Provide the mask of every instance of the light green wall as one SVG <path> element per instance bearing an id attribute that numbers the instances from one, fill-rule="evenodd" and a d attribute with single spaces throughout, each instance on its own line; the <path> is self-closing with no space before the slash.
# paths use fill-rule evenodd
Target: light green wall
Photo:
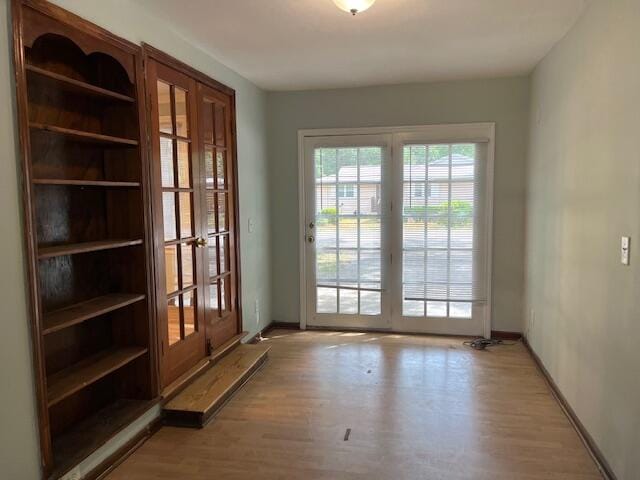
<path id="1" fill-rule="evenodd" d="M 242 289 L 244 329 L 253 334 L 270 322 L 270 265 L 266 122 L 266 93 L 216 61 L 202 50 L 187 42 L 166 22 L 154 16 L 131 0 L 56 0 L 57 4 L 135 43 L 147 42 L 235 89 L 237 96 L 237 111 L 240 224 L 242 264 Z M 0 0 L 0 141 L 3 156 L 0 162 L 0 223 L 3 227 L 2 253 L 0 257 L 0 322 L 0 388 L 2 403 L 0 410 L 0 473 L 7 478 L 26 480 L 39 478 L 39 459 L 29 332 L 27 316 L 20 194 L 20 176 L 18 164 L 15 116 L 12 109 L 14 96 L 11 35 L 8 0 Z M 99 454 L 89 459 L 85 465 L 93 465 L 134 432 L 134 425 Z M 257 325 L 254 305 L 259 300 L 261 323 Z M 255 227 L 251 234 L 247 227 L 249 218 L 253 219 Z"/>
<path id="2" fill-rule="evenodd" d="M 621 480 L 640 480 L 640 227 L 640 151 L 638 144 L 640 125 L 640 3 L 636 0 L 594 1 L 573 29 L 553 50 L 536 69 L 532 78 L 531 126 L 528 177 L 528 201 L 526 283 L 526 313 L 531 344 Z M 631 266 L 622 266 L 619 260 L 620 238 L 623 234 L 632 237 Z"/>
<path id="3" fill-rule="evenodd" d="M 0 141 L 2 155 L 0 159 L 0 224 L 2 228 L 2 252 L 0 256 L 0 310 L 0 399 L 2 406 L 0 410 L 0 472 L 7 478 L 39 479 L 39 448 L 35 412 L 35 398 L 26 299 L 21 207 L 21 184 L 17 160 L 18 142 L 15 132 L 15 111 L 13 73 L 10 61 L 12 57 L 10 36 L 9 0 L 1 0 L 0 7 Z"/>
<path id="4" fill-rule="evenodd" d="M 522 299 L 524 236 L 524 179 L 529 110 L 529 82 L 527 78 L 507 78 L 501 79 L 316 91 L 268 93 L 269 137 L 272 227 L 271 232 L 273 320 L 299 323 L 299 276 L 298 245 L 299 233 L 298 210 L 297 131 L 301 129 L 318 128 L 419 125 L 428 124 L 478 122 L 496 122 L 493 289 L 493 330 L 522 331 Z"/>

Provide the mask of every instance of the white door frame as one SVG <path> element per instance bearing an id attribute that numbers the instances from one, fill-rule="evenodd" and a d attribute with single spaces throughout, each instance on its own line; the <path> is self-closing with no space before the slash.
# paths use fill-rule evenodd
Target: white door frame
<path id="1" fill-rule="evenodd" d="M 493 227 L 494 170 L 495 146 L 495 122 L 481 122 L 479 123 L 424 125 L 417 126 L 389 127 L 338 128 L 324 129 L 303 129 L 298 131 L 298 188 L 299 210 L 299 256 L 300 326 L 303 330 L 307 328 L 306 247 L 306 203 L 305 178 L 306 174 L 304 142 L 306 137 L 319 137 L 357 135 L 379 135 L 405 133 L 418 133 L 424 138 L 440 142 L 488 142 L 487 153 L 486 186 L 487 269 L 487 299 L 486 312 L 483 331 L 486 338 L 490 338 L 491 334 L 492 314 L 492 283 Z M 392 162 L 395 154 L 392 150 L 391 155 Z"/>

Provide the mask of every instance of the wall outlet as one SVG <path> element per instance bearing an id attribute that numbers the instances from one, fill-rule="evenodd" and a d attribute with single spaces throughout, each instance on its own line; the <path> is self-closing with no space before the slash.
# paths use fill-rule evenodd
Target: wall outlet
<path id="1" fill-rule="evenodd" d="M 248 221 L 248 233 L 253 233 L 255 229 L 255 223 L 253 219 L 254 218 L 249 218 Z"/>
<path id="2" fill-rule="evenodd" d="M 626 266 L 630 265 L 630 237 L 624 235 L 621 239 L 621 248 L 620 252 L 621 258 L 621 263 Z"/>
<path id="3" fill-rule="evenodd" d="M 82 478 L 79 465 L 75 467 L 75 468 L 70 471 L 59 480 L 81 480 Z"/>

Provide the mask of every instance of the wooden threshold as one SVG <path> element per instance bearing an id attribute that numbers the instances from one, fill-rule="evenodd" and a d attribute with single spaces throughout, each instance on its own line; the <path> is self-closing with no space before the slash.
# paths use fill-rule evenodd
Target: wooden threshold
<path id="1" fill-rule="evenodd" d="M 44 315 L 43 322 L 43 336 L 77 324 L 115 310 L 122 308 L 144 299 L 146 295 L 140 294 L 133 294 L 115 293 L 98 297 L 63 308 Z"/>
<path id="2" fill-rule="evenodd" d="M 116 240 L 106 240 L 68 244 L 39 248 L 38 255 L 39 259 L 45 259 L 59 256 L 93 252 L 96 251 L 112 249 L 140 245 L 144 242 L 140 239 L 120 239 Z"/>
<path id="3" fill-rule="evenodd" d="M 88 94 L 94 96 L 117 100 L 129 103 L 134 103 L 135 99 L 129 96 L 93 85 L 89 83 L 38 67 L 34 65 L 26 64 L 25 68 L 30 78 L 36 78 L 56 84 L 60 89 L 72 92 Z"/>
<path id="4" fill-rule="evenodd" d="M 240 345 L 201 375 L 178 395 L 166 404 L 164 408 L 165 423 L 169 425 L 199 428 L 203 427 L 207 422 L 224 404 L 257 370 L 266 361 L 269 347 L 264 345 Z"/>
<path id="5" fill-rule="evenodd" d="M 141 347 L 127 347 L 107 350 L 91 356 L 74 365 L 47 377 L 47 400 L 50 407 L 91 384 L 147 353 L 148 349 Z"/>
<path id="6" fill-rule="evenodd" d="M 155 405 L 157 404 L 157 400 L 148 401 L 140 400 L 120 399 L 91 415 L 74 426 L 68 431 L 53 440 L 53 448 L 56 468 L 48 478 L 52 479 L 59 478 L 80 463 L 99 448 Z"/>
<path id="7" fill-rule="evenodd" d="M 32 122 L 28 125 L 32 130 L 41 131 L 62 135 L 72 140 L 88 143 L 92 143 L 109 146 L 137 146 L 139 142 L 136 140 L 112 136 L 91 132 L 72 129 L 46 124 Z"/>
<path id="8" fill-rule="evenodd" d="M 211 362 L 216 363 L 241 343 L 241 341 L 249 332 L 242 332 L 236 335 L 224 343 L 214 350 L 210 357 Z"/>

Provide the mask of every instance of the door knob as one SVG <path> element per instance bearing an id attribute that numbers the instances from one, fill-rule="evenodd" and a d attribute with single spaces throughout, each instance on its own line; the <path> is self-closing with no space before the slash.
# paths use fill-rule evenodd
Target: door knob
<path id="1" fill-rule="evenodd" d="M 208 242 L 207 241 L 207 240 L 201 237 L 199 237 L 195 240 L 195 244 L 197 248 L 202 248 L 206 246 Z"/>
<path id="2" fill-rule="evenodd" d="M 313 243 L 315 240 L 315 238 L 314 237 L 310 235 L 307 239 L 309 243 Z"/>

